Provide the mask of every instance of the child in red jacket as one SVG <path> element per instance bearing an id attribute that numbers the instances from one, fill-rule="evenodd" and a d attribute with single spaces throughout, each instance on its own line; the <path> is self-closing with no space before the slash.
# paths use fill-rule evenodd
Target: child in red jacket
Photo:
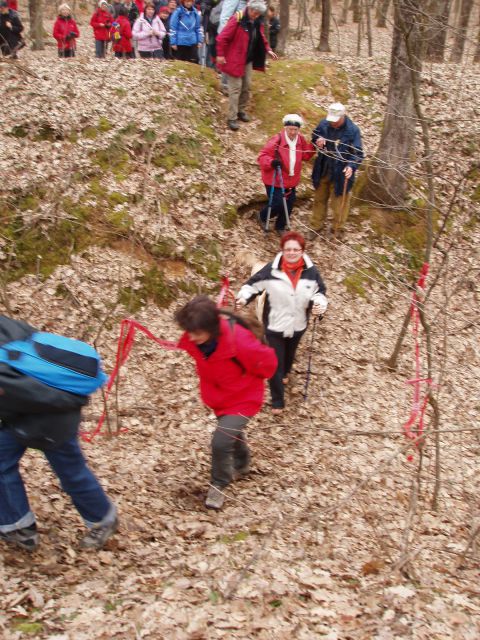
<path id="1" fill-rule="evenodd" d="M 110 30 L 112 23 L 112 16 L 108 10 L 108 3 L 104 0 L 99 0 L 98 7 L 93 14 L 90 21 L 90 26 L 94 29 L 95 45 L 95 54 L 97 58 L 105 58 L 108 44 L 110 37 Z"/>
<path id="2" fill-rule="evenodd" d="M 78 27 L 71 15 L 71 10 L 68 4 L 63 4 L 59 6 L 58 12 L 58 16 L 54 24 L 53 31 L 53 37 L 57 40 L 58 56 L 62 58 L 69 58 L 75 56 L 76 44 L 76 39 L 80 35 Z"/>
<path id="3" fill-rule="evenodd" d="M 129 12 L 127 8 L 122 5 L 118 10 L 118 15 L 112 24 L 111 31 L 110 31 L 114 54 L 118 58 L 135 58 L 135 54 L 132 43 L 132 31 L 128 16 Z"/>
<path id="4" fill-rule="evenodd" d="M 200 383 L 201 400 L 216 413 L 218 424 L 212 438 L 212 455 L 211 482 L 205 503 L 207 508 L 220 510 L 226 497 L 222 490 L 232 481 L 249 473 L 250 455 L 244 434 L 244 430 L 250 418 L 260 411 L 264 397 L 265 379 L 276 373 L 277 359 L 274 350 L 259 341 L 251 331 L 221 315 L 214 302 L 205 296 L 197 296 L 175 314 L 176 321 L 185 332 L 177 345 L 188 352 L 195 361 Z"/>

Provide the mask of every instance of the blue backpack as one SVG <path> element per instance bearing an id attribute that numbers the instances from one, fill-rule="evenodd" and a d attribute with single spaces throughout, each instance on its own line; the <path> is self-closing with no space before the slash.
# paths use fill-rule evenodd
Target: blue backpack
<path id="1" fill-rule="evenodd" d="M 79 395 L 85 396 L 89 395 L 106 383 L 107 377 L 102 368 L 100 356 L 93 347 L 84 342 L 59 335 L 45 332 L 34 332 L 23 339 L 7 342 L 0 346 L 0 362 L 7 364 L 14 370 L 38 380 L 51 387 Z"/>

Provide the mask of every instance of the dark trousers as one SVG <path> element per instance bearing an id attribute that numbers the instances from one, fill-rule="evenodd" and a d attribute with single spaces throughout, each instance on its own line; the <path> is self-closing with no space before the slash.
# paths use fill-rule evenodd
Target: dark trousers
<path id="1" fill-rule="evenodd" d="M 285 214 L 281 188 L 275 186 L 273 196 L 271 213 L 270 216 L 271 220 L 276 218 L 275 227 L 276 230 L 284 230 L 286 226 Z M 285 190 L 285 193 L 289 218 L 291 217 L 291 214 L 296 197 L 296 192 L 295 188 Z M 264 225 L 266 222 L 268 210 L 268 201 L 267 204 L 260 212 L 260 219 Z M 270 198 L 271 186 L 265 185 L 268 198 Z"/>
<path id="2" fill-rule="evenodd" d="M 197 45 L 186 46 L 184 45 L 177 45 L 177 49 L 172 51 L 174 56 L 178 60 L 191 62 L 195 63 L 199 63 L 198 53 L 198 49 Z"/>
<path id="3" fill-rule="evenodd" d="M 68 58 L 75 57 L 75 49 L 71 48 L 73 49 L 58 49 L 58 56 L 61 58 Z"/>
<path id="4" fill-rule="evenodd" d="M 117 58 L 122 59 L 134 59 L 135 57 L 135 51 L 133 50 L 130 52 L 114 52 L 114 56 Z"/>
<path id="5" fill-rule="evenodd" d="M 300 341 L 305 331 L 295 333 L 293 337 L 289 338 L 285 338 L 279 333 L 275 333 L 266 331 L 266 339 L 268 343 L 274 350 L 276 354 L 278 362 L 277 370 L 269 382 L 273 408 L 282 408 L 285 406 L 284 397 L 284 385 L 282 381 L 290 372 L 292 367 L 296 351 Z"/>
<path id="6" fill-rule="evenodd" d="M 145 59 L 163 59 L 163 50 L 161 49 L 156 49 L 158 50 L 150 51 L 139 51 L 140 58 Z"/>
<path id="7" fill-rule="evenodd" d="M 243 431 L 249 420 L 249 417 L 238 415 L 225 415 L 217 418 L 218 422 L 217 427 L 213 434 L 211 444 L 212 457 L 211 478 L 211 484 L 219 488 L 227 486 L 232 480 L 234 470 L 239 469 L 248 465 L 250 458 L 250 454 Z"/>

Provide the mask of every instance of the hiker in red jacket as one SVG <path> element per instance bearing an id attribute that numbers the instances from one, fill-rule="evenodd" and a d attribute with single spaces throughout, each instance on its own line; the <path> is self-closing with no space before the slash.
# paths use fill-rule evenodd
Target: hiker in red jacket
<path id="1" fill-rule="evenodd" d="M 71 10 L 68 4 L 60 4 L 58 11 L 58 16 L 54 24 L 53 31 L 53 37 L 57 40 L 58 56 L 62 58 L 69 58 L 75 56 L 76 44 L 76 40 L 80 35 L 78 27 L 71 14 Z"/>
<path id="2" fill-rule="evenodd" d="M 175 314 L 175 320 L 185 332 L 177 345 L 189 353 L 195 361 L 200 383 L 201 400 L 215 412 L 218 424 L 212 438 L 212 454 L 211 483 L 205 503 L 207 508 L 220 509 L 223 505 L 225 497 L 223 490 L 233 479 L 237 479 L 249 473 L 250 455 L 244 434 L 244 430 L 250 418 L 260 411 L 264 398 L 265 379 L 273 375 L 277 367 L 277 361 L 274 350 L 259 341 L 252 332 L 235 321 L 221 315 L 214 302 L 206 296 L 197 296 Z"/>
<path id="3" fill-rule="evenodd" d="M 277 55 L 272 51 L 264 34 L 264 28 L 260 18 L 266 11 L 266 4 L 261 0 L 251 0 L 243 12 L 236 12 L 229 20 L 217 38 L 216 44 L 217 54 L 216 62 L 219 70 L 227 75 L 227 79 L 229 98 L 229 109 L 227 123 L 228 127 L 234 131 L 239 129 L 238 119 L 247 123 L 250 119 L 245 110 L 249 99 L 252 70 L 264 71 L 266 54 L 270 55 L 273 59 L 277 59 Z"/>
<path id="4" fill-rule="evenodd" d="M 135 58 L 135 54 L 132 43 L 132 30 L 128 16 L 129 12 L 127 8 L 122 5 L 118 10 L 118 17 L 113 21 L 110 33 L 113 44 L 113 49 L 115 57 L 120 58 Z"/>
<path id="5" fill-rule="evenodd" d="M 108 9 L 108 3 L 104 0 L 99 0 L 98 7 L 93 14 L 90 21 L 90 26 L 94 29 L 95 47 L 95 56 L 98 58 L 105 58 L 108 44 L 110 37 L 110 30 L 112 23 L 112 16 Z"/>
<path id="6" fill-rule="evenodd" d="M 270 218 L 276 218 L 275 230 L 281 233 L 286 227 L 286 220 L 281 187 L 282 181 L 284 186 L 288 214 L 290 218 L 296 195 L 296 186 L 300 183 L 302 163 L 311 159 L 314 155 L 316 150 L 312 143 L 307 141 L 300 133 L 300 129 L 303 125 L 303 119 L 297 114 L 287 114 L 283 119 L 284 130 L 272 137 L 260 152 L 257 160 L 260 166 L 263 180 L 268 197 L 272 196 Z M 264 229 L 268 214 L 269 203 L 262 210 L 258 215 L 258 220 Z M 272 195 L 272 185 L 274 190 Z"/>

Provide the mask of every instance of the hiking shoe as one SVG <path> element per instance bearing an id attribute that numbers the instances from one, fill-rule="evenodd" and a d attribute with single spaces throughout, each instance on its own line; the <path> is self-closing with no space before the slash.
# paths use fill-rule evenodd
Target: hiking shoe
<path id="1" fill-rule="evenodd" d="M 18 546 L 30 552 L 35 550 L 39 544 L 39 537 L 35 523 L 34 523 L 28 527 L 22 528 L 9 532 L 0 532 L 0 540 L 3 540 L 9 544 Z"/>
<path id="2" fill-rule="evenodd" d="M 243 112 L 238 112 L 237 116 L 239 120 L 240 120 L 243 122 L 250 122 L 251 120 L 247 113 Z"/>
<path id="3" fill-rule="evenodd" d="M 220 510 L 223 505 L 225 500 L 225 496 L 222 491 L 218 488 L 214 486 L 210 486 L 207 495 L 205 502 L 205 506 L 209 509 Z"/>
<path id="4" fill-rule="evenodd" d="M 112 535 L 117 531 L 119 523 L 116 517 L 114 521 L 104 525 L 93 526 L 88 532 L 85 537 L 81 540 L 80 545 L 82 548 L 89 549 L 101 549 Z"/>
<path id="5" fill-rule="evenodd" d="M 235 481 L 239 480 L 247 476 L 250 472 L 250 463 L 247 463 L 242 467 L 235 469 L 234 468 L 232 479 Z"/>
<path id="6" fill-rule="evenodd" d="M 237 120 L 227 120 L 227 124 L 229 128 L 233 131 L 237 131 L 240 128 Z"/>

